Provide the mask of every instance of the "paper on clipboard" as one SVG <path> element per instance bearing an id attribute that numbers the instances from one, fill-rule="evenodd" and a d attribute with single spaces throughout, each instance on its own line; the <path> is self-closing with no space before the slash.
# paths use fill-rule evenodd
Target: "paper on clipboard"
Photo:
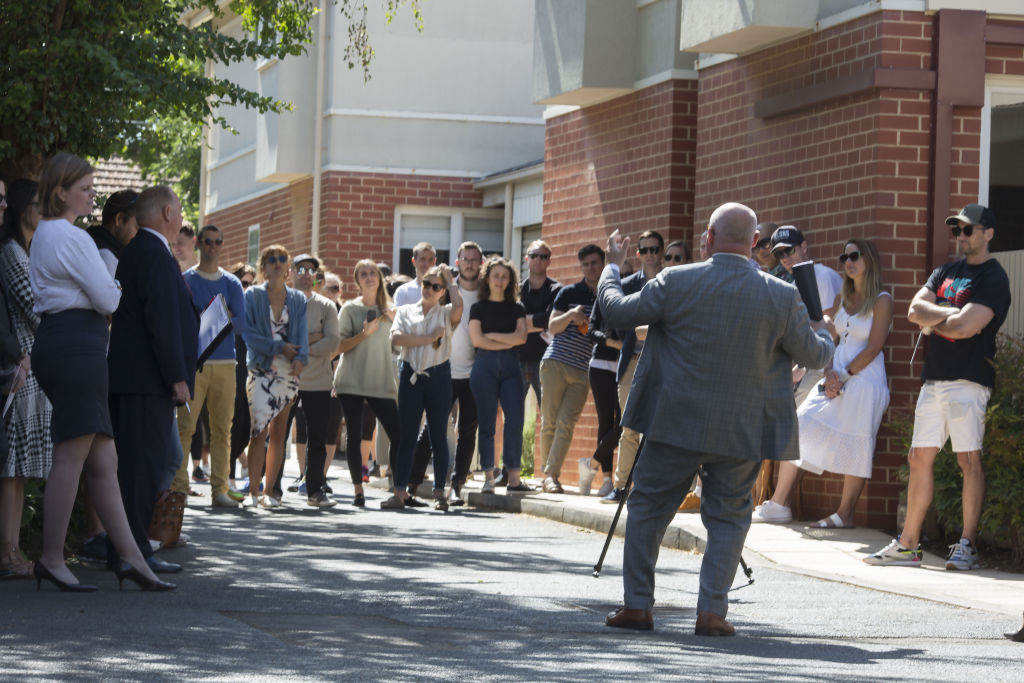
<path id="1" fill-rule="evenodd" d="M 200 316 L 200 323 L 198 339 L 198 347 L 200 351 L 197 363 L 200 370 L 204 363 L 230 334 L 233 330 L 230 311 L 222 294 L 217 294 Z"/>

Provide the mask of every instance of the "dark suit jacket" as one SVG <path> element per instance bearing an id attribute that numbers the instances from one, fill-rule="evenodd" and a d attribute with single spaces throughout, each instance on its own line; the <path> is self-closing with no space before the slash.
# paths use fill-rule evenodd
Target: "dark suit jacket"
<path id="1" fill-rule="evenodd" d="M 115 274 L 123 289 L 120 305 L 113 315 L 109 353 L 110 392 L 169 396 L 175 383 L 184 380 L 193 392 L 197 358 L 199 315 L 176 261 L 168 248 L 157 236 L 141 228 L 130 243 L 124 247 Z"/>
<path id="2" fill-rule="evenodd" d="M 649 440 L 701 453 L 731 455 L 749 460 L 799 458 L 796 415 L 792 397 L 791 363 L 796 362 L 808 368 L 821 368 L 831 360 L 835 348 L 827 332 L 814 333 L 796 287 L 752 268 L 744 257 L 722 253 L 705 262 L 664 269 L 638 293 L 624 296 L 616 270 L 606 266 L 600 281 L 598 298 L 607 324 L 624 329 L 649 323 L 650 327 L 620 423 L 646 435 Z"/>

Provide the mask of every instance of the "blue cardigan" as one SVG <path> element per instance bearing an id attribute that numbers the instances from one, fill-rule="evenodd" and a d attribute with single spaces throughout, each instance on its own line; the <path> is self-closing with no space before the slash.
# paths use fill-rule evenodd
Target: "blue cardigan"
<path id="1" fill-rule="evenodd" d="M 280 354 L 285 342 L 273 338 L 270 316 L 270 305 L 265 283 L 248 288 L 245 292 L 246 327 L 243 337 L 248 348 L 247 359 L 247 367 L 251 370 L 255 368 L 269 369 L 273 361 L 273 357 Z M 286 287 L 286 305 L 289 318 L 287 336 L 287 343 L 294 343 L 300 348 L 296 358 L 304 364 L 308 364 L 308 336 L 306 314 L 306 298 L 300 291 Z"/>

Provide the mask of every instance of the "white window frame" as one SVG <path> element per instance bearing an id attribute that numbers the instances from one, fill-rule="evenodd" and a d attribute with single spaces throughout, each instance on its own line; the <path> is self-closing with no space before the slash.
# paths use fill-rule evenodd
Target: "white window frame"
<path id="1" fill-rule="evenodd" d="M 446 216 L 450 217 L 450 237 L 448 246 L 434 245 L 438 249 L 448 249 L 452 261 L 456 259 L 458 246 L 462 243 L 464 231 L 464 219 L 468 217 L 481 218 L 502 219 L 504 215 L 504 209 L 463 208 L 459 207 L 442 207 L 411 205 L 397 205 L 394 210 L 392 268 L 393 272 L 399 272 L 400 266 L 399 262 L 402 216 L 406 214 L 417 215 Z M 503 232 L 503 245 L 506 241 L 506 236 Z"/>
<path id="2" fill-rule="evenodd" d="M 981 113 L 981 125 L 979 159 L 979 192 L 978 203 L 988 207 L 989 201 L 990 168 L 991 158 L 991 127 L 992 97 L 993 93 L 1007 93 L 1020 96 L 1024 100 L 1024 77 L 995 75 L 986 77 L 984 104 Z"/>

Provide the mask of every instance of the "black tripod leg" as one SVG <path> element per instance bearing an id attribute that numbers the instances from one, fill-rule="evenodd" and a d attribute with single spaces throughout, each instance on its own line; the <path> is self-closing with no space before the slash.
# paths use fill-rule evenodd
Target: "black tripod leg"
<path id="1" fill-rule="evenodd" d="M 615 513 L 612 520 L 604 545 L 597 563 L 594 565 L 593 576 L 598 579 L 607 553 L 626 499 L 628 497 L 633 476 L 633 472 L 639 459 L 644 447 L 646 437 L 643 436 L 637 450 L 637 453 L 628 475 L 624 490 L 624 494 L 620 499 Z"/>

